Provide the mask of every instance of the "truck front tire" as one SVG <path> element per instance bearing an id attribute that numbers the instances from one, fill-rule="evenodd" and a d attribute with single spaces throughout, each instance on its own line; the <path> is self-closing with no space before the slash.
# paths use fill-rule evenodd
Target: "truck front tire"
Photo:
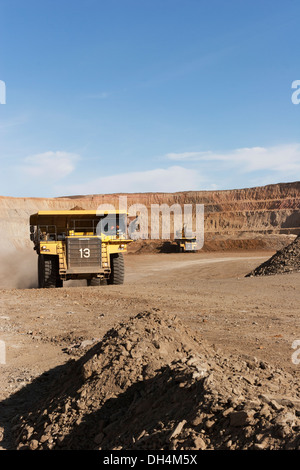
<path id="1" fill-rule="evenodd" d="M 116 253 L 118 254 L 113 254 L 110 259 L 111 263 L 111 272 L 110 276 L 108 280 L 108 284 L 119 284 L 119 285 L 124 283 L 124 258 L 122 253 Z"/>
<path id="2" fill-rule="evenodd" d="M 52 255 L 41 255 L 41 253 L 38 257 L 38 284 L 39 288 L 51 288 L 62 287 L 63 283 L 59 277 L 59 261 L 58 256 Z"/>

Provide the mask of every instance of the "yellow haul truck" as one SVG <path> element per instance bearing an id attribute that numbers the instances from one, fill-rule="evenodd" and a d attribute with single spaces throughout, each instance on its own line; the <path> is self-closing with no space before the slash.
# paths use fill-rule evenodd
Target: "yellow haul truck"
<path id="1" fill-rule="evenodd" d="M 178 251 L 181 252 L 188 252 L 186 251 L 192 252 L 196 252 L 197 250 L 197 243 L 196 239 L 194 239 L 182 237 L 181 239 L 176 240 L 177 242 Z"/>
<path id="2" fill-rule="evenodd" d="M 127 251 L 127 246 L 132 240 L 127 237 L 126 223 L 127 213 L 120 211 L 104 211 L 100 214 L 94 210 L 67 210 L 65 211 L 41 211 L 30 216 L 30 238 L 38 255 L 38 284 L 40 288 L 48 288 L 63 287 L 63 282 L 72 279 L 87 279 L 87 285 L 114 284 L 124 284 L 124 262 L 123 253 Z"/>
<path id="3" fill-rule="evenodd" d="M 192 252 L 196 252 L 197 250 L 197 241 L 196 236 L 193 235 L 191 231 L 187 230 L 186 226 L 184 226 L 182 230 L 176 232 L 176 240 L 179 253 L 180 252 L 185 252 L 187 251 Z"/>

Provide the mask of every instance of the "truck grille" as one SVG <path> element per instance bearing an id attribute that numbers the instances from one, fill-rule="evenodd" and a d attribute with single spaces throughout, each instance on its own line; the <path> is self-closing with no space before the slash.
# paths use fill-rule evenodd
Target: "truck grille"
<path id="1" fill-rule="evenodd" d="M 101 271 L 101 238 L 67 238 L 67 272 L 80 273 L 96 273 Z"/>

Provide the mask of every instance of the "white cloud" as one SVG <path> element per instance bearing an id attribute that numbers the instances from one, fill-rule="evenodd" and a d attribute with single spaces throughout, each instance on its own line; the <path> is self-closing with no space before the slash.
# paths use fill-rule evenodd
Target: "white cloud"
<path id="1" fill-rule="evenodd" d="M 280 146 L 243 148 L 237 149 L 230 152 L 198 152 L 170 153 L 166 155 L 167 161 L 177 163 L 166 168 L 156 168 L 144 171 L 121 172 L 101 177 L 101 166 L 98 175 L 95 167 L 94 177 L 87 179 L 76 167 L 80 158 L 77 154 L 61 151 L 50 151 L 35 155 L 29 156 L 23 160 L 23 165 L 17 168 L 16 182 L 18 178 L 18 192 L 42 197 L 51 196 L 67 196 L 83 194 L 140 193 L 151 192 L 170 192 L 227 189 L 238 188 L 298 180 L 300 172 L 300 143 Z M 3 187 L 7 184 L 3 176 Z"/>
<path id="2" fill-rule="evenodd" d="M 172 192 L 194 190 L 198 190 L 202 179 L 199 175 L 197 171 L 191 169 L 187 169 L 180 166 L 174 166 L 164 169 L 160 168 L 146 171 L 141 171 L 119 174 L 96 178 L 86 183 L 72 185 L 61 187 L 56 186 L 56 193 L 60 195 L 98 194 L 123 193 L 148 192 Z"/>
<path id="3" fill-rule="evenodd" d="M 23 175 L 24 173 L 27 177 L 40 179 L 45 178 L 45 181 L 55 181 L 67 176 L 75 170 L 75 165 L 80 157 L 76 154 L 60 151 L 50 151 L 39 154 L 29 156 L 24 159 L 24 163 L 21 168 Z"/>
<path id="4" fill-rule="evenodd" d="M 227 153 L 201 152 L 170 153 L 166 155 L 166 159 L 186 162 L 191 161 L 214 162 L 218 161 L 235 166 L 236 170 L 247 173 L 257 171 L 265 171 L 289 174 L 300 172 L 300 143 L 268 147 L 239 148 Z"/>

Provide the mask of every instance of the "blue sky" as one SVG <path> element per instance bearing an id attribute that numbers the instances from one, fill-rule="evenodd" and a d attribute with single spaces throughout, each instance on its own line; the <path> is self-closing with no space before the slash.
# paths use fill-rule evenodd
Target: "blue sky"
<path id="1" fill-rule="evenodd" d="M 0 104 L 0 196 L 43 197 L 100 193 L 229 189 L 300 180 L 300 106 L 294 98 L 299 84 L 292 83 L 300 79 L 299 44 L 300 3 L 296 0 L 108 0 L 0 0 L 0 78 L 6 89 L 6 104 Z"/>

